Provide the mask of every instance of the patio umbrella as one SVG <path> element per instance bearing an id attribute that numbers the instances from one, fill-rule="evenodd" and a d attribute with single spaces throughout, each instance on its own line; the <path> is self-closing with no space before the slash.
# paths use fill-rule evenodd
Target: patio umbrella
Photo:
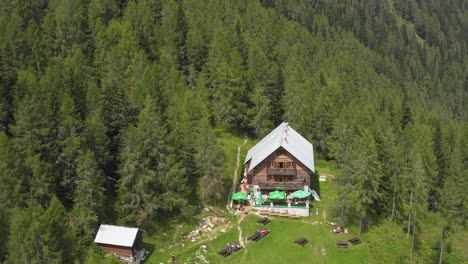
<path id="1" fill-rule="evenodd" d="M 238 193 L 235 193 L 232 195 L 232 199 L 237 201 L 240 200 L 247 200 L 248 198 L 246 193 L 240 192 L 236 192 Z"/>
<path id="2" fill-rule="evenodd" d="M 302 199 L 311 195 L 311 193 L 309 192 L 307 192 L 303 190 L 299 190 L 294 192 L 289 196 L 297 198 Z"/>
<path id="3" fill-rule="evenodd" d="M 279 191 L 277 190 L 269 193 L 269 198 L 270 200 L 274 200 L 285 199 L 286 197 L 286 193 L 283 191 Z"/>

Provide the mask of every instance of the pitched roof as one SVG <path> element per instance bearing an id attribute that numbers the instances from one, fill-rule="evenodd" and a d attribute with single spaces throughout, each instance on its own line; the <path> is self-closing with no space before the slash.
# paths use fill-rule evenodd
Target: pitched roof
<path id="1" fill-rule="evenodd" d="M 128 247 L 132 247 L 137 235 L 139 228 L 134 228 L 118 226 L 109 225 L 101 224 L 97 234 L 94 243 L 98 243 Z"/>
<path id="2" fill-rule="evenodd" d="M 276 150 L 280 147 L 282 147 L 312 171 L 315 171 L 313 153 L 313 147 L 311 143 L 304 138 L 286 123 L 284 122 L 266 136 L 252 148 L 248 152 L 244 163 L 251 161 L 249 168 L 249 172 Z"/>

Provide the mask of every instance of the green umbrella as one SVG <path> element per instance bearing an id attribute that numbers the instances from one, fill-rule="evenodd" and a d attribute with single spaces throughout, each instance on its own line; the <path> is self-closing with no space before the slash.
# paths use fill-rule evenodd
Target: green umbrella
<path id="1" fill-rule="evenodd" d="M 309 192 L 307 192 L 303 190 L 299 190 L 294 192 L 289 196 L 297 198 L 302 199 L 311 195 L 311 193 Z"/>
<path id="2" fill-rule="evenodd" d="M 248 198 L 246 193 L 240 192 L 236 192 L 238 193 L 235 193 L 232 195 L 232 199 L 237 201 L 238 200 L 247 200 Z"/>
<path id="3" fill-rule="evenodd" d="M 269 198 L 270 200 L 274 200 L 285 199 L 286 197 L 286 193 L 283 191 L 279 191 L 277 190 L 269 193 Z"/>

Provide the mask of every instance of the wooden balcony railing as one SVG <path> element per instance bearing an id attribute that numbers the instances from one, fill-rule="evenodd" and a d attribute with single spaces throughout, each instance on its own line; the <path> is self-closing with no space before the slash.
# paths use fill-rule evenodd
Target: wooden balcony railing
<path id="1" fill-rule="evenodd" d="M 294 176 L 298 173 L 297 172 L 295 168 L 267 168 L 267 175 L 281 175 L 290 176 Z"/>

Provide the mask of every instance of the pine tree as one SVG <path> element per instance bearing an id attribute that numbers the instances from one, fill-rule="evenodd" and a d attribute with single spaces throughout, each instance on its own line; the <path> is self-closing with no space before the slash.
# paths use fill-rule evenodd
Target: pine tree
<path id="1" fill-rule="evenodd" d="M 284 79 L 284 94 L 283 98 L 284 118 L 289 122 L 295 125 L 296 129 L 301 133 L 308 131 L 308 124 L 314 123 L 309 113 L 309 102 L 313 100 L 312 92 L 310 88 L 312 85 L 305 68 L 306 66 L 304 61 L 306 56 L 303 52 L 303 46 L 299 44 L 295 44 L 291 53 L 285 64 L 283 73 Z"/>
<path id="2" fill-rule="evenodd" d="M 188 71 L 187 48 L 186 41 L 187 43 L 187 37 L 188 27 L 185 16 L 183 2 L 182 0 L 178 0 L 177 22 L 176 27 L 177 36 L 175 40 L 175 44 L 177 51 L 177 61 L 178 69 L 183 72 L 185 77 L 189 76 L 188 75 Z"/>
<path id="3" fill-rule="evenodd" d="M 197 170 L 200 177 L 197 188 L 198 192 L 198 196 L 204 203 L 211 204 L 217 204 L 225 195 L 221 175 L 223 166 L 224 158 L 222 151 L 217 145 L 214 137 L 210 129 L 207 118 L 200 120 L 200 127 L 198 133 L 195 157 L 195 161 L 197 165 Z"/>
<path id="4" fill-rule="evenodd" d="M 401 207 L 402 199 L 401 180 L 401 176 L 404 166 L 402 157 L 403 155 L 403 151 L 399 145 L 391 129 L 392 128 L 387 128 L 384 132 L 378 135 L 376 141 L 378 153 L 378 159 L 382 166 L 382 176 L 379 188 L 381 195 L 380 199 L 378 201 L 380 214 L 389 215 L 390 222 L 398 216 L 399 210 L 396 209 Z"/>
<path id="5" fill-rule="evenodd" d="M 74 183 L 77 179 L 76 174 L 77 167 L 76 160 L 82 147 L 83 142 L 83 138 L 81 135 L 82 125 L 74 104 L 70 96 L 65 95 L 59 114 L 58 137 L 59 153 L 57 162 L 60 170 L 60 183 L 58 193 L 59 198 L 67 205 L 69 205 L 72 198 L 75 185 Z"/>
<path id="6" fill-rule="evenodd" d="M 441 125 L 440 123 L 437 123 L 434 133 L 434 153 L 436 158 L 437 164 L 437 174 L 435 183 L 433 187 L 431 188 L 429 197 L 432 197 L 433 202 L 430 205 L 430 209 L 433 210 L 439 209 L 440 197 L 440 192 L 444 185 L 448 163 L 447 160 L 447 148 L 443 137 Z"/>
<path id="7" fill-rule="evenodd" d="M 408 206 L 409 214 L 407 232 L 407 236 L 412 232 L 411 262 L 413 261 L 414 248 L 415 244 L 416 227 L 421 218 L 425 215 L 427 203 L 428 195 L 428 180 L 421 155 L 417 153 L 411 153 L 413 154 L 409 164 L 410 168 L 407 176 L 406 183 L 406 187 L 409 194 L 409 208 Z"/>
<path id="8" fill-rule="evenodd" d="M 66 213 L 65 209 L 58 199 L 54 197 L 51 201 L 47 210 L 45 210 L 38 204 L 34 202 L 29 202 L 28 207 L 22 210 L 17 210 L 13 213 L 10 230 L 10 236 L 8 246 L 8 263 L 60 263 L 67 262 L 69 263 L 73 261 L 72 256 L 71 238 L 68 233 L 66 225 Z"/>
<path id="9" fill-rule="evenodd" d="M 88 150 L 87 152 L 81 153 L 76 162 L 77 164 L 77 178 L 75 182 L 76 186 L 73 196 L 74 197 L 73 216 L 73 224 L 83 237 L 87 240 L 95 235 L 98 227 L 100 216 L 102 216 L 104 195 L 105 190 L 103 187 L 105 179 L 101 169 L 95 159 L 92 151 Z"/>
<path id="10" fill-rule="evenodd" d="M 235 43 L 234 38 L 235 33 L 230 32 L 224 32 L 221 28 L 217 28 L 214 40 L 212 41 L 207 61 L 207 70 L 206 74 L 207 86 L 212 109 L 216 124 L 225 126 L 230 129 L 235 128 L 241 128 L 245 127 L 247 107 L 247 100 L 244 68 L 242 58 L 239 52 L 233 48 L 231 43 Z M 232 42 L 228 42 L 230 39 Z"/>
<path id="11" fill-rule="evenodd" d="M 8 252 L 7 249 L 8 249 L 7 244 L 9 236 L 9 213 L 6 208 L 2 205 L 0 207 L 0 261 L 5 261 Z"/>
<path id="12" fill-rule="evenodd" d="M 466 204 L 465 206 L 466 197 L 465 192 L 468 186 L 466 174 L 467 175 L 468 170 L 466 164 L 466 153 L 465 156 L 465 164 L 463 164 L 463 156 L 461 148 L 465 148 L 466 152 L 468 146 L 466 138 L 463 140 L 456 140 L 452 151 L 450 155 L 450 164 L 446 171 L 446 180 L 442 190 L 441 191 L 441 211 L 444 217 L 450 223 L 454 223 L 464 227 L 466 220 Z"/>
<path id="13" fill-rule="evenodd" d="M 185 170 L 177 160 L 173 153 L 173 149 L 167 144 L 167 132 L 165 127 L 162 123 L 159 115 L 155 110 L 154 101 L 148 97 L 145 104 L 145 108 L 141 111 L 137 126 L 129 127 L 121 157 L 121 166 L 119 171 L 121 178 L 119 181 L 119 193 L 121 204 L 121 212 L 123 221 L 130 223 L 146 224 L 160 213 L 168 213 L 183 208 L 187 203 L 188 188 Z"/>
<path id="14" fill-rule="evenodd" d="M 106 129 L 107 135 L 111 141 L 110 148 L 110 153 L 115 159 L 118 151 L 118 147 L 122 140 L 122 133 L 126 128 L 129 125 L 133 122 L 133 114 L 124 92 L 118 87 L 107 87 L 104 91 L 103 95 L 102 112 L 102 122 L 106 125 Z"/>
<path id="15" fill-rule="evenodd" d="M 15 116 L 16 124 L 11 127 L 14 138 L 12 142 L 14 151 L 18 155 L 14 167 L 14 173 L 22 184 L 26 189 L 20 191 L 29 193 L 34 197 L 39 200 L 46 201 L 55 190 L 55 181 L 51 164 L 47 162 L 54 156 L 53 146 L 54 134 L 55 134 L 53 122 L 53 112 L 51 108 L 51 98 L 39 91 L 32 96 L 26 95 L 19 105 Z"/>
<path id="16" fill-rule="evenodd" d="M 15 153 L 13 151 L 12 144 L 9 138 L 5 133 L 0 131 L 0 182 L 3 184 L 0 184 L 0 204 L 8 208 L 21 203 L 20 194 L 21 180 L 14 176 L 13 172 L 14 168 Z"/>
<path id="17" fill-rule="evenodd" d="M 274 70 L 278 70 L 272 66 L 265 55 L 255 43 L 250 49 L 248 63 L 251 86 L 253 86 L 251 100 L 254 105 L 248 113 L 252 116 L 250 124 L 254 129 L 256 135 L 260 138 L 264 136 L 272 130 L 274 125 L 273 120 L 273 109 L 271 108 L 272 102 L 269 95 L 273 92 L 271 91 L 274 90 L 277 72 Z M 274 100 L 281 100 L 278 98 L 271 98 Z"/>
<path id="18" fill-rule="evenodd" d="M 357 137 L 352 141 L 348 154 L 344 153 L 348 158 L 342 168 L 343 174 L 340 180 L 340 201 L 350 201 L 339 205 L 338 211 L 342 220 L 345 220 L 354 215 L 358 217 L 360 222 L 360 233 L 365 232 L 367 220 L 375 215 L 374 205 L 381 195 L 379 192 L 379 184 L 382 173 L 381 165 L 378 161 L 375 143 L 372 136 L 367 131 L 363 131 L 362 137 Z M 356 207 L 354 208 L 344 208 L 348 206 Z M 354 213 L 348 213 L 354 211 Z"/>

